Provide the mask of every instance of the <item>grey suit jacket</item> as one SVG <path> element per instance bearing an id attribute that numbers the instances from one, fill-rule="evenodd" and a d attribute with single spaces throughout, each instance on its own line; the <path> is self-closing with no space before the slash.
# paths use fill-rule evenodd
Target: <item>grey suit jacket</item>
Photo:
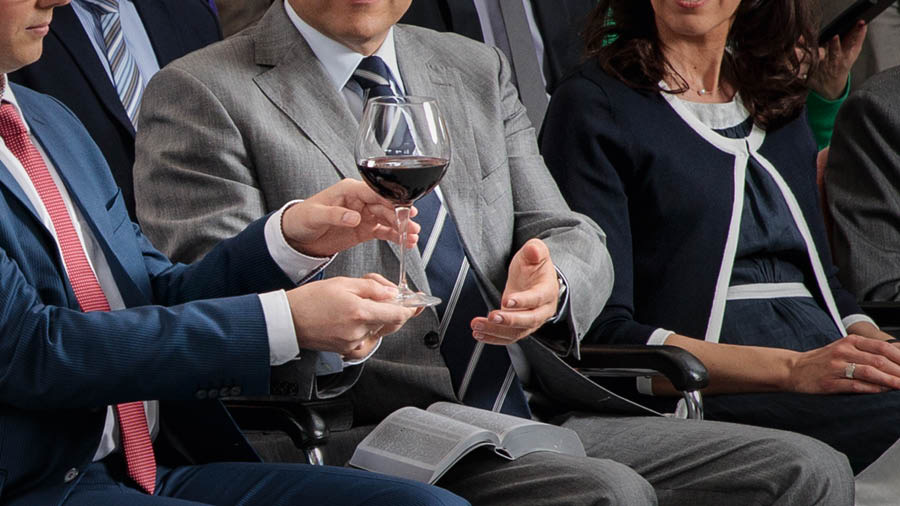
<path id="1" fill-rule="evenodd" d="M 900 300 L 900 100 L 900 66 L 872 77 L 847 99 L 837 117 L 825 177 L 828 206 L 833 218 L 832 246 L 841 281 L 862 300 Z"/>
<path id="2" fill-rule="evenodd" d="M 352 149 L 358 123 L 306 43 L 277 2 L 254 28 L 172 63 L 149 83 L 143 101 L 135 170 L 138 216 L 146 232 L 160 249 L 180 260 L 195 259 L 219 240 L 233 235 L 251 221 L 291 200 L 313 194 L 346 177 L 359 178 Z M 612 285 L 612 270 L 602 231 L 590 219 L 569 210 L 539 155 L 534 133 L 510 79 L 510 67 L 496 50 L 456 35 L 400 25 L 395 29 L 395 42 L 402 79 L 409 93 L 437 97 L 448 122 L 452 145 L 452 160 L 441 187 L 477 275 L 494 304 L 499 301 L 512 255 L 530 238 L 540 237 L 548 244 L 555 265 L 568 279 L 570 295 L 570 330 L 580 339 L 606 302 Z M 439 327 L 436 313 L 430 308 L 395 334 L 386 338 L 353 390 L 357 423 L 375 422 L 402 405 L 424 406 L 438 400 L 456 400 L 440 350 L 425 346 L 423 336 Z M 325 274 L 357 276 L 376 271 L 393 278 L 398 271 L 398 248 L 372 240 L 337 256 Z M 575 391 L 588 380 L 572 373 L 571 378 L 541 377 L 542 367 L 536 367 L 537 377 L 553 395 L 573 392 L 591 407 L 606 396 L 599 388 L 589 395 Z M 417 251 L 408 265 L 410 282 L 420 289 L 429 289 Z M 547 360 L 547 351 L 531 340 L 523 346 L 538 364 Z M 291 386 L 290 365 L 275 371 L 276 380 Z"/>

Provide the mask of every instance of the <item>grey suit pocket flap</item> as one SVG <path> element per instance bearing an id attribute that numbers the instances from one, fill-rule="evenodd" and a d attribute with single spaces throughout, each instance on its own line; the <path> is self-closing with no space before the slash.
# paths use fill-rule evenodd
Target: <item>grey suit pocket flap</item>
<path id="1" fill-rule="evenodd" d="M 485 203 L 489 205 L 501 197 L 510 193 L 511 186 L 508 180 L 508 169 L 505 161 L 501 163 L 482 178 L 481 187 L 482 191 L 481 194 Z"/>

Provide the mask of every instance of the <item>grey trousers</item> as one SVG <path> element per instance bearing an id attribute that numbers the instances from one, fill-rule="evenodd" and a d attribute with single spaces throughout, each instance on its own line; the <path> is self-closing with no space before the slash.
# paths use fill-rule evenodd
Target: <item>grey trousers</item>
<path id="1" fill-rule="evenodd" d="M 690 421 L 659 417 L 604 417 L 588 414 L 571 414 L 560 424 L 577 432 L 585 445 L 588 458 L 576 458 L 548 452 L 536 452 L 510 462 L 485 449 L 474 452 L 457 464 L 437 484 L 467 499 L 474 505 L 623 505 L 627 506 L 660 505 L 720 506 L 763 505 L 796 506 L 819 505 L 852 506 L 854 499 L 853 476 L 846 458 L 821 442 L 798 434 L 727 423 Z"/>

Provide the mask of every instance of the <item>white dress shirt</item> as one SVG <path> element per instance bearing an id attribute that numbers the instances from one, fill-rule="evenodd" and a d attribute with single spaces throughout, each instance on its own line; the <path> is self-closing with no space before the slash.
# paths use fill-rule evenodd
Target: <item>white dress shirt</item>
<path id="1" fill-rule="evenodd" d="M 354 115 L 357 119 L 361 118 L 364 106 L 363 99 L 358 90 L 347 86 L 350 79 L 358 66 L 365 56 L 334 40 L 323 34 L 302 20 L 289 4 L 288 0 L 284 0 L 284 8 L 289 18 L 304 38 L 319 61 L 324 67 L 336 90 L 342 93 Z M 402 78 L 400 74 L 395 51 L 393 26 L 382 45 L 373 55 L 381 58 L 388 67 L 402 92 L 404 88 Z"/>
<path id="2" fill-rule="evenodd" d="M 147 32 L 132 0 L 119 0 L 119 16 L 124 41 L 129 52 L 135 60 L 145 86 L 159 69 L 158 61 Z M 105 43 L 99 17 L 84 0 L 75 0 L 70 4 L 81 22 L 90 40 L 99 59 L 111 81 L 114 82 L 107 56 Z"/>
<path id="3" fill-rule="evenodd" d="M 78 208 L 74 204 L 54 165 L 35 136 L 31 134 L 30 127 L 22 118 L 31 140 L 42 157 L 61 195 L 80 241 L 87 255 L 88 261 L 113 311 L 125 308 L 124 303 L 106 258 L 99 243 Z M 259 295 L 266 323 L 269 343 L 271 365 L 280 365 L 298 357 L 299 349 L 289 304 L 284 289 Z M 269 251 L 276 263 L 293 282 L 299 283 L 315 275 L 329 263 L 330 259 L 314 258 L 301 254 L 289 246 L 281 231 L 281 218 L 285 209 L 295 202 L 290 202 L 270 217 L 264 228 L 266 241 Z M 18 183 L 37 212 L 45 227 L 59 244 L 50 216 L 22 164 L 0 138 L 0 163 L 6 167 Z M 109 406 L 104 432 L 94 460 L 99 460 L 117 449 L 119 445 L 118 424 L 111 405 Z M 155 437 L 158 430 L 158 402 L 149 400 L 145 405 L 151 435 Z M 0 98 L 19 108 L 11 87 L 6 86 L 6 77 L 4 73 L 0 78 Z"/>

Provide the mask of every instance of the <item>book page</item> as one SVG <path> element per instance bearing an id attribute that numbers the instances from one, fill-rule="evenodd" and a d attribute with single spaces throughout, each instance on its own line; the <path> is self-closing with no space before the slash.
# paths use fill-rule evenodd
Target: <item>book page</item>
<path id="1" fill-rule="evenodd" d="M 428 412 L 438 413 L 450 418 L 487 430 L 496 434 L 502 439 L 506 433 L 518 427 L 529 425 L 536 425 L 542 423 L 531 420 L 458 404 L 446 402 L 437 402 L 428 407 Z"/>
<path id="2" fill-rule="evenodd" d="M 440 402 L 431 405 L 427 410 L 476 426 L 481 427 L 498 435 L 500 442 L 495 450 L 498 455 L 511 459 L 536 451 L 549 451 L 577 456 L 585 456 L 585 451 L 578 435 L 572 430 L 536 421 L 452 403 Z"/>
<path id="3" fill-rule="evenodd" d="M 456 461 L 473 448 L 485 444 L 495 444 L 499 441 L 496 436 L 481 428 L 466 424 L 459 421 L 412 407 L 406 407 L 394 412 L 383 421 L 359 444 L 350 461 L 350 465 L 368 470 L 425 482 L 433 483 Z"/>

